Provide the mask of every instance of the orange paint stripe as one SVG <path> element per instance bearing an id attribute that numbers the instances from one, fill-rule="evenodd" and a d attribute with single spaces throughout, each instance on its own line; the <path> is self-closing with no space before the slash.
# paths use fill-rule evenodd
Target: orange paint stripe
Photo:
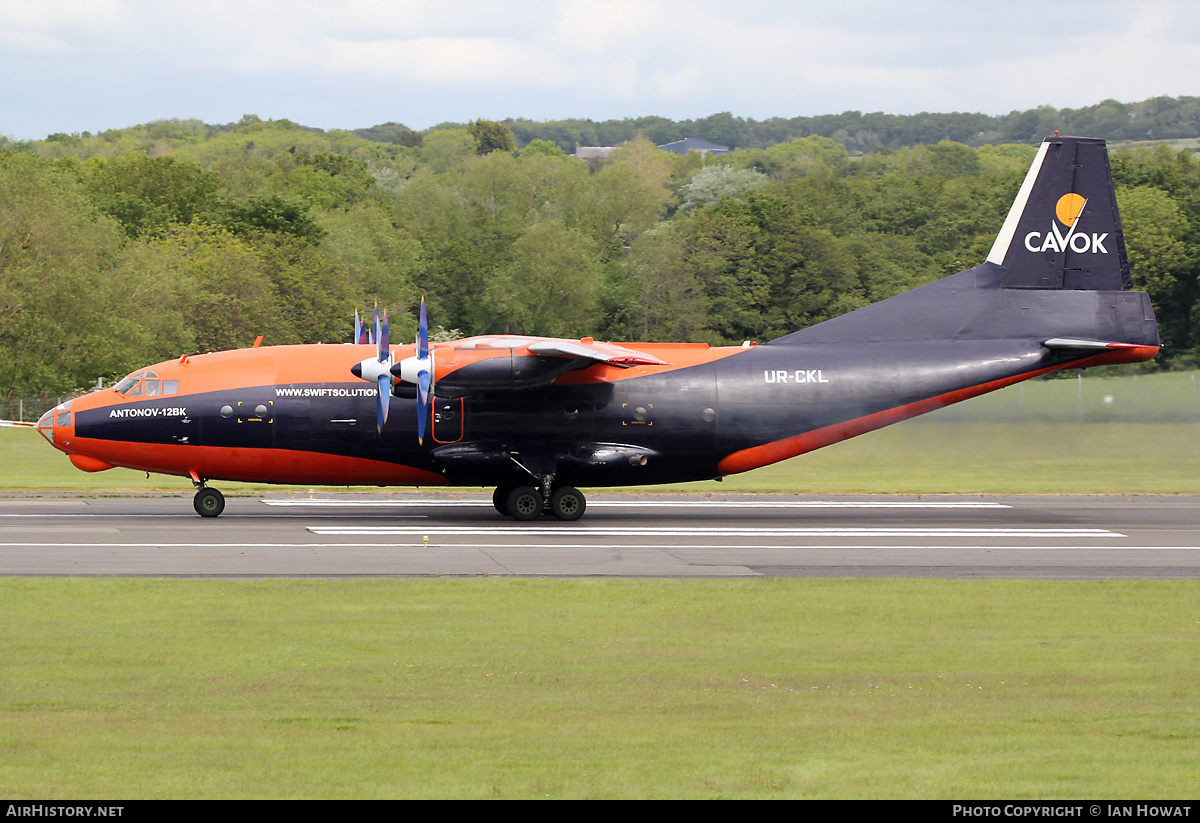
<path id="1" fill-rule="evenodd" d="M 267 483 L 344 485 L 445 485 L 448 481 L 440 474 L 416 468 L 371 459 L 313 452 L 262 448 L 187 446 L 137 443 L 78 438 L 72 441 L 68 449 L 73 463 L 76 455 L 86 455 L 90 460 L 138 470 L 187 477 L 193 472 L 202 478 Z"/>

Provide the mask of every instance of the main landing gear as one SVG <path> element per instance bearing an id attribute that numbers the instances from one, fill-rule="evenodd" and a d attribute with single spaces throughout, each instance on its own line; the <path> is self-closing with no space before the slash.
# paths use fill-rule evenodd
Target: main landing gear
<path id="1" fill-rule="evenodd" d="M 196 492 L 193 503 L 196 512 L 203 517 L 217 517 L 224 511 L 225 501 L 223 494 L 217 489 L 201 485 Z"/>
<path id="2" fill-rule="evenodd" d="M 549 482 L 544 482 L 541 488 L 530 486 L 500 486 L 493 492 L 493 505 L 500 513 L 520 521 L 532 521 L 547 512 L 560 521 L 574 521 L 582 517 L 586 508 L 586 498 L 578 489 L 568 486 L 553 487 Z M 548 488 L 550 493 L 546 494 Z"/>

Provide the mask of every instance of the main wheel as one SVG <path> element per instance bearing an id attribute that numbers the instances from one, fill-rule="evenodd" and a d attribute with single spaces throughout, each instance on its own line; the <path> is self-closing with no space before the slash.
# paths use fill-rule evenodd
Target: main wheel
<path id="1" fill-rule="evenodd" d="M 566 486 L 558 489 L 552 494 L 550 507 L 551 512 L 555 518 L 561 521 L 575 521 L 582 517 L 586 508 L 586 501 L 584 495 L 577 488 Z"/>
<path id="2" fill-rule="evenodd" d="M 217 517 L 223 512 L 225 505 L 225 498 L 216 488 L 204 487 L 198 490 L 194 498 L 194 508 L 201 517 Z"/>
<path id="3" fill-rule="evenodd" d="M 506 509 L 508 514 L 518 521 L 531 521 L 540 516 L 543 508 L 543 497 L 537 490 L 529 486 L 520 486 L 510 491 L 506 501 Z"/>
<path id="4" fill-rule="evenodd" d="M 493 506 L 501 515 L 509 516 L 509 512 L 507 506 L 507 499 L 514 487 L 510 486 L 498 486 L 494 491 L 492 497 Z"/>

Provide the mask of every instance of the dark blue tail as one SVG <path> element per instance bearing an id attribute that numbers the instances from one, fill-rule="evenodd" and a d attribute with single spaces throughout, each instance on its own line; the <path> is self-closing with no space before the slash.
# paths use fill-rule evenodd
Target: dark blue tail
<path id="1" fill-rule="evenodd" d="M 922 287 L 771 341 L 778 344 L 953 340 L 1020 340 L 1038 344 L 1059 353 L 1095 354 L 1098 349 L 1136 349 L 1143 360 L 1159 347 L 1158 329 L 1148 295 L 1130 291 L 1132 284 L 1105 141 L 1097 139 L 1053 136 L 1041 146 L 985 263 Z"/>

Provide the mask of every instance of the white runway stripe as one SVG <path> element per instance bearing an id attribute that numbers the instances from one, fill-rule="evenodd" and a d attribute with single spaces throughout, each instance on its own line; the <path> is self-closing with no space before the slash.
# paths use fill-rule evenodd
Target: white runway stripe
<path id="1" fill-rule="evenodd" d="M 982 501 L 727 501 L 687 501 L 669 500 L 655 501 L 639 500 L 623 501 L 588 501 L 588 508 L 653 508 L 665 510 L 684 508 L 795 508 L 818 509 L 871 508 L 894 509 L 1007 509 L 1012 507 L 1005 504 Z M 393 507 L 471 507 L 492 508 L 491 500 L 480 499 L 450 500 L 346 500 L 313 498 L 309 499 L 262 499 L 264 505 L 282 507 L 382 508 Z"/>
<path id="2" fill-rule="evenodd" d="M 819 550 L 852 550 L 869 551 L 902 550 L 1013 552 L 1044 551 L 1119 552 L 1200 551 L 1200 546 L 1167 546 L 1023 545 L 984 546 L 963 544 L 951 545 L 880 544 L 858 545 L 834 544 L 823 545 L 785 546 L 766 544 L 740 544 L 735 547 L 715 547 L 710 544 L 646 544 L 540 543 L 535 546 L 507 543 L 482 543 L 472 542 L 424 546 L 421 540 L 362 544 L 356 543 L 342 544 L 326 542 L 314 543 L 264 543 L 260 542 L 204 543 L 193 542 L 165 543 L 130 542 L 126 543 L 103 542 L 91 543 L 78 542 L 0 543 L 0 548 L 97 548 L 158 549 L 200 548 L 217 550 L 250 548 L 267 549 L 327 549 L 331 550 L 406 549 L 423 548 L 432 552 L 467 549 L 584 549 L 643 550 L 747 549 L 800 551 Z"/>
<path id="3" fill-rule="evenodd" d="M 886 527 L 878 528 L 788 528 L 624 527 L 515 526 L 485 527 L 339 526 L 308 526 L 308 532 L 324 536 L 345 535 L 367 536 L 372 535 L 484 535 L 533 538 L 548 535 L 563 535 L 581 538 L 592 536 L 626 536 L 637 537 L 660 536 L 791 537 L 991 537 L 1001 538 L 1024 537 L 1046 538 L 1055 537 L 1069 538 L 1090 537 L 1117 538 L 1125 535 L 1103 529 L 1085 529 L 957 528 Z"/>

